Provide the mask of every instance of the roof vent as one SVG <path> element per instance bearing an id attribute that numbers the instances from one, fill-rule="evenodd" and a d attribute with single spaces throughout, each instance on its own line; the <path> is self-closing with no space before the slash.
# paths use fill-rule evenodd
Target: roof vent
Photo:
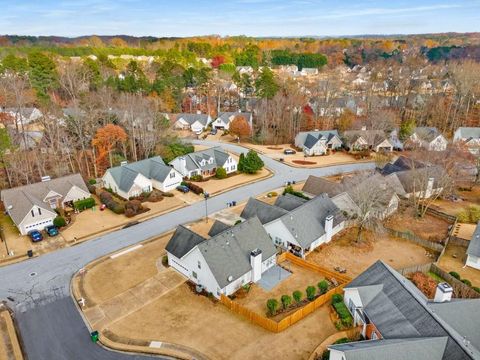
<path id="1" fill-rule="evenodd" d="M 42 176 L 41 178 L 41 182 L 46 182 L 51 180 L 51 177 L 49 176 Z"/>
<path id="2" fill-rule="evenodd" d="M 121 161 L 120 164 L 120 166 L 124 166 L 128 164 L 128 161 L 124 160 L 126 161 Z"/>
<path id="3" fill-rule="evenodd" d="M 233 276 L 231 275 L 229 275 L 227 279 L 229 282 L 233 281 Z"/>

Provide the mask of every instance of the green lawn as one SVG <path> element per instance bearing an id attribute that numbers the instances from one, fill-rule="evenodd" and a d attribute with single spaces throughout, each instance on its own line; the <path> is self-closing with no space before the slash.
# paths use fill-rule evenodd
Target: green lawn
<path id="1" fill-rule="evenodd" d="M 432 272 L 428 272 L 427 275 L 434 279 L 437 283 L 444 282 L 445 282 L 445 280 L 439 276 Z"/>

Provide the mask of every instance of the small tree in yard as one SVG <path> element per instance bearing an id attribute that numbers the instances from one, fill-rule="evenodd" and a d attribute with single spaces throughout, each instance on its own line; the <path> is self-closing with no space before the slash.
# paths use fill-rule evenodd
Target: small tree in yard
<path id="1" fill-rule="evenodd" d="M 284 309 L 288 308 L 292 302 L 292 298 L 288 295 L 282 295 L 281 299 L 282 305 Z"/>
<path id="2" fill-rule="evenodd" d="M 320 294 L 325 294 L 327 292 L 328 288 L 328 282 L 325 280 L 323 280 L 318 283 L 318 286 Z"/>
<path id="3" fill-rule="evenodd" d="M 59 228 L 64 227 L 66 224 L 66 219 L 61 216 L 57 216 L 53 221 L 53 225 Z"/>
<path id="4" fill-rule="evenodd" d="M 270 299 L 268 300 L 267 301 L 267 308 L 269 312 L 270 315 L 275 315 L 279 305 L 277 300 L 275 299 Z"/>
<path id="5" fill-rule="evenodd" d="M 316 290 L 314 286 L 308 286 L 306 289 L 307 300 L 308 299 L 310 301 L 314 300 L 316 292 Z"/>
<path id="6" fill-rule="evenodd" d="M 298 303 L 302 300 L 302 296 L 303 296 L 301 291 L 297 290 L 295 291 L 294 291 L 292 295 L 295 302 Z"/>
<path id="7" fill-rule="evenodd" d="M 225 179 L 227 177 L 227 173 L 225 169 L 226 168 L 220 167 L 216 169 L 216 172 L 215 177 L 218 179 Z"/>
<path id="8" fill-rule="evenodd" d="M 238 170 L 245 173 L 250 174 L 255 174 L 255 173 L 263 168 L 264 164 L 263 162 L 257 153 L 258 152 L 252 151 L 254 150 L 249 150 L 246 156 L 241 156 L 244 154 L 241 154 L 238 165 Z"/>

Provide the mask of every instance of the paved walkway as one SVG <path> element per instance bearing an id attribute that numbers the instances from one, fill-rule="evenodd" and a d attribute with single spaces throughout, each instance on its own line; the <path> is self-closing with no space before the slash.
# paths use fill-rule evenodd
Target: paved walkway
<path id="1" fill-rule="evenodd" d="M 157 236 L 172 229 L 181 224 L 197 220 L 205 215 L 205 206 L 202 201 L 141 223 L 135 226 L 103 235 L 89 241 L 16 264 L 0 268 L 0 299 L 10 298 L 9 305 L 16 311 L 21 333 L 29 358 L 34 359 L 74 360 L 91 359 L 141 359 L 149 357 L 123 354 L 108 351 L 90 341 L 88 331 L 70 296 L 70 282 L 74 273 L 95 259 L 123 248 Z M 208 199 L 208 212 L 213 213 L 224 209 L 228 201 L 236 200 L 240 202 L 282 186 L 288 181 L 303 181 L 310 175 L 324 176 L 374 168 L 374 163 L 366 163 L 343 165 L 314 169 L 303 169 L 293 168 L 266 157 L 262 156 L 263 161 L 275 175 L 264 180 L 235 189 Z M 227 150 L 239 153 L 248 151 L 237 145 L 209 142 L 199 142 L 208 146 L 221 146 Z"/>

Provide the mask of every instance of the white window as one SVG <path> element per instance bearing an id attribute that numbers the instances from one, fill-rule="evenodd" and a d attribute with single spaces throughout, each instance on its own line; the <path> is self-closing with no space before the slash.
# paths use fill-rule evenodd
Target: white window
<path id="1" fill-rule="evenodd" d="M 201 269 L 201 263 L 199 260 L 198 262 L 197 266 L 198 264 L 198 269 Z"/>
<path id="2" fill-rule="evenodd" d="M 175 172 L 172 171 L 170 174 L 170 178 L 175 178 Z"/>
<path id="3" fill-rule="evenodd" d="M 32 208 L 31 213 L 32 217 L 36 216 L 34 215 L 34 211 Z"/>
<path id="4" fill-rule="evenodd" d="M 192 270 L 192 274 L 193 278 L 197 279 L 197 273 L 193 271 Z"/>

